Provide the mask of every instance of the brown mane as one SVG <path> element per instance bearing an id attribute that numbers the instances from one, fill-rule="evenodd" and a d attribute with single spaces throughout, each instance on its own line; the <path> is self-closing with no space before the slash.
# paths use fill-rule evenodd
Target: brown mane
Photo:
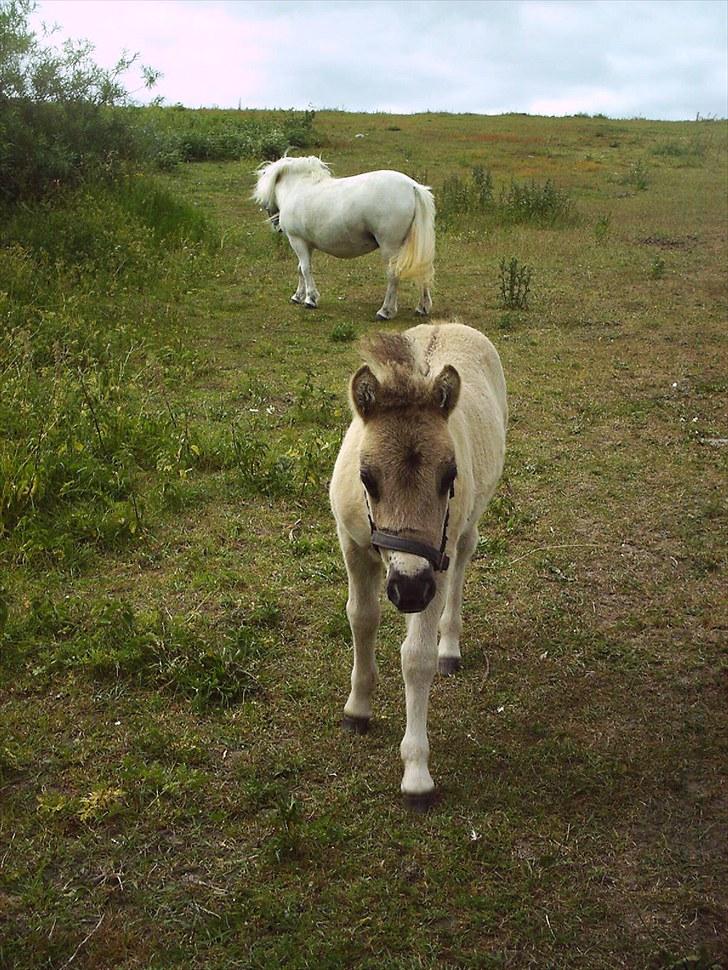
<path id="1" fill-rule="evenodd" d="M 368 364 L 376 376 L 380 384 L 378 403 L 381 410 L 390 410 L 414 407 L 432 406 L 432 398 L 433 386 L 428 373 L 416 354 L 414 345 L 404 334 L 388 332 L 379 332 L 363 338 L 360 347 L 363 360 Z"/>

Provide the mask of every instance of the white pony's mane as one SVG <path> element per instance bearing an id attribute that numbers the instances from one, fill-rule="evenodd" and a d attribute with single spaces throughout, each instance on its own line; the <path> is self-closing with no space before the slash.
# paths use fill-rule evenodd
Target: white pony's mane
<path id="1" fill-rule="evenodd" d="M 277 180 L 285 175 L 293 174 L 299 177 L 305 177 L 318 182 L 332 177 L 329 166 L 316 156 L 292 157 L 285 156 L 277 160 L 264 163 L 257 169 L 257 183 L 252 197 L 259 206 L 272 210 L 275 206 L 275 187 Z"/>

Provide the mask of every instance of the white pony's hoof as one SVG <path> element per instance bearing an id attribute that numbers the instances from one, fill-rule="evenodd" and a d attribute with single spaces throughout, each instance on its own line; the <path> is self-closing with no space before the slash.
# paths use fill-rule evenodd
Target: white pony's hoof
<path id="1" fill-rule="evenodd" d="M 317 309 L 317 303 L 308 301 L 305 301 L 303 305 L 307 309 L 311 310 L 312 309 Z"/>
<path id="2" fill-rule="evenodd" d="M 425 317 L 429 316 L 429 311 L 423 308 L 417 307 L 414 312 L 416 316 L 421 317 Z"/>
<path id="3" fill-rule="evenodd" d="M 385 313 L 380 310 L 376 314 L 376 319 L 382 321 L 386 321 L 393 318 L 394 314 L 389 314 Z"/>
<path id="4" fill-rule="evenodd" d="M 290 299 L 290 302 L 297 305 L 302 305 L 304 301 L 296 296 L 297 295 L 293 295 Z"/>

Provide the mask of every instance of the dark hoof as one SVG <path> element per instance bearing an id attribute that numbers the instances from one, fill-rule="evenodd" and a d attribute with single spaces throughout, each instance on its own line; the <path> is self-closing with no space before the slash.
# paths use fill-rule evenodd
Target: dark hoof
<path id="1" fill-rule="evenodd" d="M 359 735 L 363 735 L 367 733 L 369 729 L 370 718 L 356 717 L 344 714 L 342 720 L 341 724 L 344 729 L 348 731 Z"/>
<path id="2" fill-rule="evenodd" d="M 317 304 L 315 303 L 310 302 L 306 302 L 303 304 L 306 309 L 312 310 L 317 309 Z"/>
<path id="3" fill-rule="evenodd" d="M 387 321 L 392 318 L 385 315 L 380 312 L 377 312 L 376 317 L 377 320 L 382 321 Z"/>
<path id="4" fill-rule="evenodd" d="M 296 305 L 301 305 L 303 304 L 303 300 L 299 299 L 294 296 L 290 297 L 290 302 Z"/>
<path id="5" fill-rule="evenodd" d="M 428 792 L 416 794 L 403 793 L 403 799 L 406 807 L 411 811 L 417 814 L 425 814 L 436 805 L 438 798 L 437 789 L 433 789 Z"/>
<path id="6" fill-rule="evenodd" d="M 421 317 L 425 317 L 429 316 L 429 312 L 426 310 L 422 309 L 418 307 L 414 311 L 416 316 Z"/>
<path id="7" fill-rule="evenodd" d="M 447 677 L 456 673 L 460 670 L 462 665 L 460 657 L 441 657 L 438 662 L 438 669 L 440 674 Z"/>

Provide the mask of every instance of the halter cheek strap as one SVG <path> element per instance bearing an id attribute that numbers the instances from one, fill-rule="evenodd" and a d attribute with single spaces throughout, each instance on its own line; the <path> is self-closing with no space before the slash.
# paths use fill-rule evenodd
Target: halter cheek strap
<path id="1" fill-rule="evenodd" d="M 376 528 L 371 512 L 368 495 L 365 488 L 364 493 L 371 533 L 371 543 L 374 548 L 402 552 L 418 556 L 429 561 L 435 571 L 446 572 L 449 566 L 449 558 L 445 552 L 448 537 L 447 530 L 449 519 L 450 501 L 454 496 L 454 484 L 451 484 L 443 526 L 442 537 L 439 550 L 429 544 L 410 539 L 393 532 Z"/>

